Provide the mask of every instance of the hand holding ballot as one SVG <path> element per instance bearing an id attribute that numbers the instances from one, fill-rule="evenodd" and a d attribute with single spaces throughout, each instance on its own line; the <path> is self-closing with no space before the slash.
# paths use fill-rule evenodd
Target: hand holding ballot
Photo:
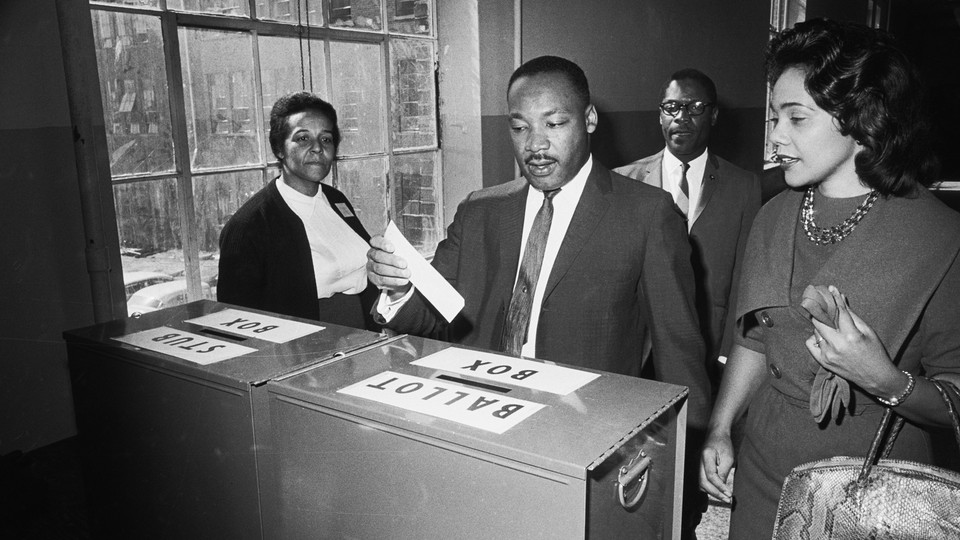
<path id="1" fill-rule="evenodd" d="M 384 299 L 398 308 L 404 303 L 399 301 L 405 298 L 412 285 L 416 286 L 425 299 L 450 323 L 464 306 L 464 299 L 424 258 L 406 239 L 392 220 L 388 225 L 382 237 L 378 236 L 371 239 L 367 265 L 368 279 L 385 292 L 386 299 L 382 298 L 377 307 L 378 313 L 387 320 L 391 318 L 389 306 L 385 311 L 381 309 Z"/>
<path id="2" fill-rule="evenodd" d="M 407 292 L 411 286 L 411 274 L 406 260 L 401 256 L 395 253 L 395 246 L 382 235 L 372 236 L 369 242 L 371 247 L 367 254 L 367 271 L 369 280 L 377 287 L 388 292 L 392 298 L 398 298 Z"/>

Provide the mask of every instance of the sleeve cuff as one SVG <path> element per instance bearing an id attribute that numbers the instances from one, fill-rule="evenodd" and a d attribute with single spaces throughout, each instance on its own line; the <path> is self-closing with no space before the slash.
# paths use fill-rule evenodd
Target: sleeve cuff
<path id="1" fill-rule="evenodd" d="M 387 290 L 382 289 L 375 308 L 375 317 L 380 325 L 388 323 L 395 317 L 397 313 L 406 303 L 412 297 L 415 287 L 411 285 L 410 289 L 401 297 L 392 301 L 389 298 Z"/>

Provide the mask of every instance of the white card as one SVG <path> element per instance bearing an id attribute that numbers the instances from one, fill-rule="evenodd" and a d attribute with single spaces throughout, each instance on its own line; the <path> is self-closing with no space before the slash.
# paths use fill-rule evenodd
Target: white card
<path id="1" fill-rule="evenodd" d="M 228 309 L 184 321 L 216 330 L 277 343 L 285 343 L 316 332 L 322 331 L 325 327 L 260 314 L 233 309 Z"/>
<path id="2" fill-rule="evenodd" d="M 378 374 L 339 390 L 337 392 L 375 401 L 407 410 L 441 418 L 500 434 L 515 426 L 543 408 L 542 404 L 506 396 L 497 392 L 471 388 L 454 384 L 388 371 Z"/>
<path id="3" fill-rule="evenodd" d="M 464 299 L 430 264 L 406 239 L 391 219 L 383 235 L 395 248 L 394 253 L 405 259 L 411 272 L 411 282 L 448 322 L 452 321 L 464 306 Z"/>
<path id="4" fill-rule="evenodd" d="M 411 362 L 411 364 L 482 378 L 504 384 L 548 392 L 560 395 L 567 395 L 599 377 L 599 374 L 532 360 L 522 359 L 495 353 L 470 350 L 455 347 L 451 347 Z"/>

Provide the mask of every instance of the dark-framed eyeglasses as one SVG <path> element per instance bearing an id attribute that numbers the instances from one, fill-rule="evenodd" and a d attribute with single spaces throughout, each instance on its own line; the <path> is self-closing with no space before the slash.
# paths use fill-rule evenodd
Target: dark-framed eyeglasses
<path id="1" fill-rule="evenodd" d="M 681 102 L 673 100 L 669 100 L 661 103 L 659 107 L 663 113 L 673 117 L 677 116 L 683 109 L 688 116 L 698 116 L 704 113 L 708 107 L 713 106 L 713 103 L 700 101 Z"/>

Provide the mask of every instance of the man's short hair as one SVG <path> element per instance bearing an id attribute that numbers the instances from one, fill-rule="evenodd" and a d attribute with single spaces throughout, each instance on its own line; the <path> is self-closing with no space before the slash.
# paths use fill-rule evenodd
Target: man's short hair
<path id="1" fill-rule="evenodd" d="M 665 96 L 667 89 L 672 82 L 677 81 L 691 80 L 700 84 L 707 93 L 709 101 L 715 105 L 717 102 L 717 92 L 716 87 L 711 78 L 699 70 L 692 68 L 686 68 L 675 72 L 671 76 L 663 85 L 660 92 L 660 100 L 662 101 Z"/>
<path id="2" fill-rule="evenodd" d="M 587 79 L 582 69 L 572 61 L 556 56 L 540 56 L 526 62 L 516 69 L 511 76 L 508 85 L 508 94 L 516 80 L 522 77 L 553 73 L 561 74 L 568 79 L 581 102 L 582 108 L 590 104 L 590 93 Z"/>

